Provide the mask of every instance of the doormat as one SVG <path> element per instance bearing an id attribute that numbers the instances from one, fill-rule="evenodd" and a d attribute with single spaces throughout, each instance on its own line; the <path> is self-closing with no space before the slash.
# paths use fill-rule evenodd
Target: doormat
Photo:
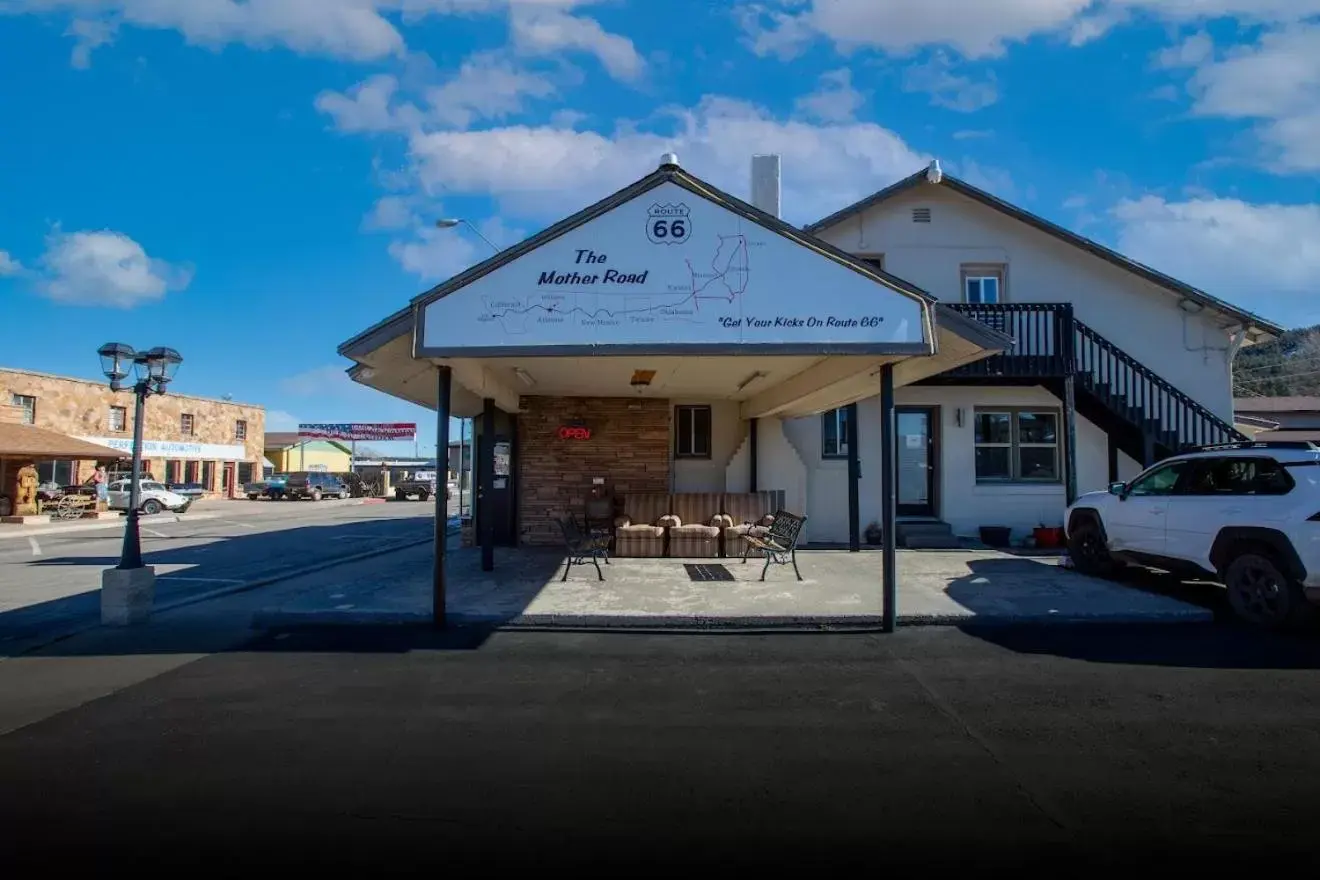
<path id="1" fill-rule="evenodd" d="M 716 581 L 732 582 L 736 579 L 729 570 L 722 564 L 694 564 L 688 563 L 684 565 L 690 580 L 695 582 Z"/>

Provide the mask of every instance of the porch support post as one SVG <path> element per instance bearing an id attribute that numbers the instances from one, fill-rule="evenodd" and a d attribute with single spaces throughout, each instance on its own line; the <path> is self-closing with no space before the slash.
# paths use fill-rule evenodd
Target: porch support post
<path id="1" fill-rule="evenodd" d="M 1119 451 L 1112 435 L 1106 433 L 1108 465 L 1108 481 L 1111 483 L 1119 481 L 1118 454 Z"/>
<path id="2" fill-rule="evenodd" d="M 1142 429 L 1143 455 L 1143 467 L 1150 467 L 1156 463 L 1155 446 L 1155 438 L 1148 425 Z"/>
<path id="3" fill-rule="evenodd" d="M 749 491 L 753 493 L 758 492 L 758 430 L 759 420 L 754 417 L 749 420 Z"/>
<path id="4" fill-rule="evenodd" d="M 437 628 L 443 628 L 446 624 L 446 550 L 448 538 L 447 494 L 437 491 L 434 497 L 435 511 L 432 598 L 432 625 Z M 437 371 L 437 440 L 438 448 L 448 449 L 452 383 L 450 366 L 438 366 Z"/>
<path id="5" fill-rule="evenodd" d="M 858 407 L 855 402 L 846 406 L 846 435 L 848 471 L 849 548 L 849 552 L 859 552 L 861 544 L 860 509 L 860 467 L 858 421 Z"/>
<path id="6" fill-rule="evenodd" d="M 1077 494 L 1076 414 L 1075 395 L 1075 379 L 1073 374 L 1069 373 L 1064 380 L 1065 470 L 1067 504 L 1071 505 L 1076 500 Z"/>
<path id="7" fill-rule="evenodd" d="M 478 499 L 479 506 L 477 524 L 480 530 L 481 556 L 481 570 L 487 572 L 494 570 L 494 541 L 495 533 L 493 515 L 491 508 L 493 493 L 493 480 L 495 420 L 495 400 L 486 397 L 483 401 L 482 426 L 482 435 L 479 445 L 478 479 L 480 484 Z"/>
<path id="8" fill-rule="evenodd" d="M 883 534 L 882 557 L 882 627 L 883 632 L 893 632 L 896 628 L 897 613 L 896 528 L 896 505 L 897 473 L 895 449 L 895 401 L 893 367 L 892 362 L 887 362 L 880 367 L 881 389 L 880 401 L 881 413 L 881 426 L 882 520 L 881 525 Z"/>

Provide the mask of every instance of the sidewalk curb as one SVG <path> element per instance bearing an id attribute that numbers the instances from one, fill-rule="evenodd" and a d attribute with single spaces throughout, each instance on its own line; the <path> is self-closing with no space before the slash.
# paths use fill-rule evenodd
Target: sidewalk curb
<path id="1" fill-rule="evenodd" d="M 355 562 L 392 552 L 432 542 L 433 536 L 403 542 L 321 562 L 300 569 L 227 586 L 160 604 L 152 604 L 151 617 L 191 605 L 248 591 L 348 563 Z M 30 654 L 71 638 L 104 627 L 99 618 L 58 633 L 52 634 L 50 638 L 27 647 L 15 654 L 0 658 L 2 660 Z M 131 631 L 134 627 L 105 627 L 109 629 Z"/>

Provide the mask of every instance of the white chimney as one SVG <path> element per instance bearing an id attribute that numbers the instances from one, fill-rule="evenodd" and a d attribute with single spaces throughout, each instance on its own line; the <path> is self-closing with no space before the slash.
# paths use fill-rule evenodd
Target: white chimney
<path id="1" fill-rule="evenodd" d="M 752 159 L 751 174 L 751 205 L 776 217 L 780 217 L 781 203 L 781 157 L 777 155 L 754 155 Z"/>
<path id="2" fill-rule="evenodd" d="M 660 167 L 663 168 L 669 166 L 677 167 L 679 164 L 677 155 L 672 152 L 667 152 L 662 155 L 660 162 Z"/>
<path id="3" fill-rule="evenodd" d="M 933 184 L 937 184 L 941 183 L 943 176 L 943 172 L 938 159 L 933 159 L 929 164 L 926 175 L 928 181 Z"/>

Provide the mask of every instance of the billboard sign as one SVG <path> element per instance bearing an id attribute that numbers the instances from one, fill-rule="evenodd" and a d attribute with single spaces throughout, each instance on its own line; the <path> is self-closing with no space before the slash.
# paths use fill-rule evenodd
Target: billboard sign
<path id="1" fill-rule="evenodd" d="M 416 440 L 416 423 L 316 423 L 298 425 L 298 435 L 301 440 L 373 441 Z"/>

